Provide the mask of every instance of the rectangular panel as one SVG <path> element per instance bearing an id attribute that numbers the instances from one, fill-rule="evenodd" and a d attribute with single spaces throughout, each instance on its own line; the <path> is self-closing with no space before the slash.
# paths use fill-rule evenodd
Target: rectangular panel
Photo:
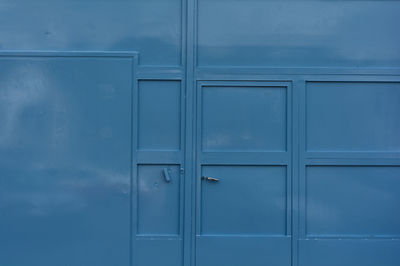
<path id="1" fill-rule="evenodd" d="M 139 150 L 180 150 L 181 116 L 181 86 L 180 81 L 157 81 L 143 80 L 139 82 L 139 97 L 138 102 L 139 106 L 138 145 Z"/>
<path id="2" fill-rule="evenodd" d="M 286 235 L 286 198 L 287 194 L 286 187 L 286 166 L 202 166 L 202 175 L 208 177 L 219 178 L 218 182 L 203 180 L 201 188 L 201 222 L 200 235 Z"/>
<path id="3" fill-rule="evenodd" d="M 182 61 L 182 38 L 186 25 L 182 25 L 183 17 L 182 0 L 175 0 L 161 1 L 157 0 L 113 1 L 96 1 L 88 0 L 70 1 L 66 0 L 54 1 L 43 0 L 39 1 L 23 0 L 16 1 L 12 0 L 2 0 L 0 10 L 1 26 L 0 30 L 1 50 L 8 50 L 93 51 L 136 51 L 140 53 L 140 63 L 144 65 L 159 66 L 180 66 Z"/>
<path id="4" fill-rule="evenodd" d="M 196 266 L 269 266 L 291 266 L 291 237 L 285 237 L 230 237 L 208 236 L 206 237 L 197 237 L 196 245 L 197 247 Z"/>
<path id="5" fill-rule="evenodd" d="M 307 151 L 355 151 L 396 152 L 400 152 L 400 121 L 399 117 L 400 111 L 400 82 L 308 82 L 306 90 L 306 127 Z"/>
<path id="6" fill-rule="evenodd" d="M 0 241 L 0 265 L 14 266 L 29 265 L 35 266 L 66 265 L 129 265 L 130 218 L 131 134 L 132 58 L 114 57 L 108 53 L 97 57 L 87 54 L 69 56 L 65 52 L 60 58 L 54 53 L 43 57 L 35 54 L 31 57 L 0 58 L 0 65 Z"/>
<path id="7" fill-rule="evenodd" d="M 400 255 L 399 257 L 400 244 L 400 240 L 357 240 L 353 239 L 331 240 L 323 239 L 325 240 L 299 240 L 299 266 L 353 266 L 357 265 L 368 266 L 396 266 L 400 265 Z"/>
<path id="8" fill-rule="evenodd" d="M 399 210 L 400 198 L 400 166 L 308 166 L 306 175 L 307 181 L 306 210 L 307 236 L 358 236 L 362 237 L 367 236 L 400 236 L 400 214 Z"/>
<path id="9" fill-rule="evenodd" d="M 134 252 L 133 261 L 133 265 L 138 266 L 178 266 L 182 265 L 182 241 L 179 239 L 138 239 L 136 243 Z"/>
<path id="10" fill-rule="evenodd" d="M 202 140 L 202 151 L 286 151 L 287 141 L 287 87 L 263 86 L 227 86 L 205 86 L 201 88 L 202 98 L 201 106 Z"/>
<path id="11" fill-rule="evenodd" d="M 198 6 L 197 37 L 198 63 L 201 67 L 230 66 L 238 67 L 243 66 L 266 67 L 327 67 L 331 66 L 342 67 L 400 67 L 400 31 L 398 26 L 400 22 L 400 1 L 301 1 L 219 0 L 198 0 Z"/>
<path id="12" fill-rule="evenodd" d="M 179 165 L 139 165 L 138 168 L 138 222 L 138 235 L 178 235 L 180 226 L 180 180 Z"/>

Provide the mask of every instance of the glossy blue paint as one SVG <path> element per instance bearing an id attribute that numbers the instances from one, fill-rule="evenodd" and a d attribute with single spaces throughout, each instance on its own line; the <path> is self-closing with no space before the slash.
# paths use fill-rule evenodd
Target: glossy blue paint
<path id="1" fill-rule="evenodd" d="M 400 214 L 397 210 L 400 205 L 400 119 L 400 3 L 396 0 L 349 1 L 197 0 L 109 0 L 53 1 L 3 0 L 0 4 L 0 265 L 15 266 L 91 265 L 135 266 L 203 266 L 244 265 L 309 266 L 400 265 Z"/>
<path id="2" fill-rule="evenodd" d="M 1 245 L 0 264 L 5 265 L 52 265 L 56 264 L 77 265 L 121 265 L 129 263 L 129 245 L 130 171 L 131 167 L 130 150 L 132 64 L 133 56 L 117 57 L 105 54 L 100 57 L 82 54 L 82 56 L 54 57 L 1 57 L 0 62 L 1 95 L 0 100 L 1 115 L 0 182 L 1 214 L 0 225 Z"/>
<path id="3" fill-rule="evenodd" d="M 246 1 L 238 0 L 198 0 L 198 59 L 197 64 L 202 67 L 234 66 L 239 67 L 247 66 L 270 67 L 317 67 L 321 66 L 344 67 L 382 67 L 398 67 L 400 56 L 398 45 L 400 41 L 400 28 L 393 26 L 398 24 L 399 1 L 343 1 L 339 0 L 327 1 L 270 1 L 250 0 Z"/>

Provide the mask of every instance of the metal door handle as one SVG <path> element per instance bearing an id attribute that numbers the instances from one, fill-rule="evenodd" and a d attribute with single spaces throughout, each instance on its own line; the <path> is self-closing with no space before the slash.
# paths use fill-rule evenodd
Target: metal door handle
<path id="1" fill-rule="evenodd" d="M 164 178 L 167 183 L 171 182 L 170 172 L 171 170 L 167 168 L 163 168 L 163 174 Z"/>
<path id="2" fill-rule="evenodd" d="M 201 179 L 204 180 L 216 182 L 220 181 L 219 180 L 218 178 L 208 177 L 202 176 Z"/>

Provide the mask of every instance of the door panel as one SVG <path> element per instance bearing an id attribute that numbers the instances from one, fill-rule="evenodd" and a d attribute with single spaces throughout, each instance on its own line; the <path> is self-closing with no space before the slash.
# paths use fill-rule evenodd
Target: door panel
<path id="1" fill-rule="evenodd" d="M 179 150 L 181 146 L 181 89 L 179 81 L 165 81 L 139 80 L 138 103 L 138 150 Z"/>
<path id="2" fill-rule="evenodd" d="M 229 265 L 238 266 L 247 265 L 251 266 L 268 265 L 290 266 L 291 260 L 291 171 L 287 170 L 291 168 L 291 142 L 288 132 L 291 132 L 291 109 L 288 103 L 291 97 L 291 88 L 289 83 L 269 82 L 200 82 L 197 94 L 197 173 L 196 266 L 212 266 Z"/>
<path id="3" fill-rule="evenodd" d="M 227 86 L 203 86 L 202 91 L 203 105 L 202 114 L 202 151 L 286 151 L 286 104 L 287 92 L 285 87 L 257 86 L 235 86 L 234 88 Z"/>
<path id="4" fill-rule="evenodd" d="M 203 181 L 201 185 L 201 222 L 200 235 L 286 235 L 286 166 L 202 166 L 202 176 L 219 178 L 219 182 L 211 181 Z"/>
<path id="5" fill-rule="evenodd" d="M 137 235 L 179 235 L 180 227 L 180 180 L 179 165 L 138 165 L 138 222 Z"/>
<path id="6" fill-rule="evenodd" d="M 151 238 L 139 238 L 136 240 L 134 254 L 135 254 L 134 261 L 134 266 L 176 266 L 182 265 L 182 241 L 178 238 L 168 237 L 160 237 L 154 236 Z"/>
<path id="7" fill-rule="evenodd" d="M 197 247 L 197 266 L 220 266 L 224 265 L 235 266 L 245 266 L 249 265 L 254 266 L 264 266 L 268 265 L 279 266 L 287 266 L 291 265 L 291 237 L 279 237 L 275 238 L 271 237 L 254 237 L 245 236 L 237 237 L 215 236 L 208 236 L 206 237 L 197 237 L 196 245 Z"/>

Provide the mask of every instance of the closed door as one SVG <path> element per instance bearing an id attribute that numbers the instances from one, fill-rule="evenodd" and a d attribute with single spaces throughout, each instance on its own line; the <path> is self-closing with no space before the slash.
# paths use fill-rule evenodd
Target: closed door
<path id="1" fill-rule="evenodd" d="M 135 133 L 133 155 L 133 193 L 132 216 L 133 239 L 132 244 L 132 264 L 136 266 L 179 266 L 183 264 L 183 232 L 185 227 L 183 217 L 184 195 L 184 165 L 183 161 L 184 129 L 182 106 L 183 90 L 180 81 L 172 80 L 162 80 L 140 79 L 136 85 L 134 92 L 134 129 Z"/>
<path id="2" fill-rule="evenodd" d="M 196 234 L 196 266 L 217 266 L 222 265 L 239 266 L 274 265 L 285 266 L 291 264 L 291 147 L 290 124 L 291 118 L 290 109 L 291 89 L 288 83 L 272 82 L 201 82 L 197 89 L 197 149 Z"/>

